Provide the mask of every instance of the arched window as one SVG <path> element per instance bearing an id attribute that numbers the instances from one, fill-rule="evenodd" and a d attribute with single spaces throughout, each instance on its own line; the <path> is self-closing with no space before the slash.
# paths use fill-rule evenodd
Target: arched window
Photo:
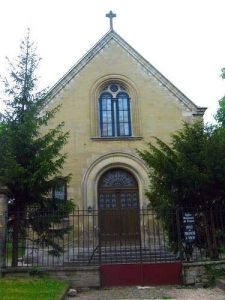
<path id="1" fill-rule="evenodd" d="M 114 123 L 114 114 L 113 99 L 111 94 L 109 93 L 103 93 L 100 97 L 100 122 L 101 132 L 101 136 L 105 137 L 109 136 L 114 136 L 115 132 Z"/>
<path id="2" fill-rule="evenodd" d="M 99 103 L 100 115 L 100 131 L 102 137 L 119 137 L 130 136 L 132 135 L 131 128 L 130 103 L 130 99 L 128 94 L 123 86 L 114 83 L 106 86 L 103 90 L 100 95 Z"/>
<path id="3" fill-rule="evenodd" d="M 129 136 L 131 135 L 131 131 L 130 112 L 130 102 L 129 97 L 127 93 L 122 92 L 117 94 L 116 100 L 117 122 L 117 128 L 118 136 Z"/>

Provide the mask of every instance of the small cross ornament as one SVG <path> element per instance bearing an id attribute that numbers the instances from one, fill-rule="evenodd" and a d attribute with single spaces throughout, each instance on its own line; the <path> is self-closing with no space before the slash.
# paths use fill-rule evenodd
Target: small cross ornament
<path id="1" fill-rule="evenodd" d="M 116 17 L 116 13 L 115 15 L 111 10 L 110 12 L 106 14 L 106 18 L 107 16 L 110 20 L 110 30 L 113 30 L 113 18 Z"/>

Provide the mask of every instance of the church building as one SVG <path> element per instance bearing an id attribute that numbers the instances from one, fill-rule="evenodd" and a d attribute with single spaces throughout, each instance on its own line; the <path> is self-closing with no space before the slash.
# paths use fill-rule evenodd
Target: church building
<path id="1" fill-rule="evenodd" d="M 206 108 L 199 107 L 188 98 L 118 34 L 113 30 L 113 19 L 116 15 L 111 12 L 106 16 L 110 18 L 110 29 L 52 88 L 49 94 L 49 102 L 45 109 L 50 109 L 60 104 L 61 108 L 50 125 L 54 127 L 62 121 L 65 122 L 65 130 L 70 133 L 68 142 L 65 146 L 63 151 L 68 154 L 62 173 L 66 175 L 70 173 L 73 177 L 67 187 L 63 187 L 56 192 L 58 197 L 66 200 L 72 198 L 77 208 L 89 211 L 97 211 L 101 214 L 105 210 L 116 209 L 126 211 L 126 223 L 133 222 L 129 227 L 137 226 L 139 208 L 146 208 L 149 202 L 145 195 L 145 191 L 149 184 L 148 171 L 144 163 L 138 155 L 136 149 L 144 149 L 153 136 L 169 143 L 171 134 L 181 128 L 183 121 L 192 122 L 203 117 Z M 106 220 L 103 231 L 110 233 L 111 228 L 118 225 L 111 215 L 111 219 Z"/>

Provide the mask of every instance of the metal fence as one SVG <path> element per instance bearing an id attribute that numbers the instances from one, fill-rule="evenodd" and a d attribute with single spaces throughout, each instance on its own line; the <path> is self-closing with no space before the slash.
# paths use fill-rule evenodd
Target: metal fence
<path id="1" fill-rule="evenodd" d="M 223 258 L 225 251 L 225 209 L 217 208 L 204 210 L 191 208 L 170 209 L 164 216 L 161 211 L 161 218 L 151 209 L 142 209 L 137 211 L 107 210 L 101 212 L 92 210 L 75 210 L 68 216 L 56 214 L 58 218 L 54 218 L 54 212 L 43 212 L 36 215 L 23 214 L 18 212 L 18 225 L 24 217 L 25 230 L 17 238 L 17 266 L 58 266 L 81 265 L 98 265 L 112 263 L 168 262 L 177 260 L 198 261 Z M 5 264 L 8 268 L 12 263 L 13 250 L 15 244 L 11 227 L 9 225 L 7 234 Z M 50 222 L 50 227 L 45 225 Z M 10 219 L 9 224 L 14 221 Z"/>

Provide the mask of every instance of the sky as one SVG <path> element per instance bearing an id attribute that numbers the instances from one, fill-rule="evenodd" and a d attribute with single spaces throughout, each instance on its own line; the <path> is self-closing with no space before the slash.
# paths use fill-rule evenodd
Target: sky
<path id="1" fill-rule="evenodd" d="M 225 65 L 224 13 L 225 9 L 225 0 L 219 0 L 95 0 L 0 0 L 0 74 L 4 76 L 7 72 L 5 56 L 13 60 L 19 52 L 19 45 L 26 33 L 28 27 L 30 27 L 32 40 L 37 44 L 37 52 L 42 59 L 39 71 L 40 77 L 40 87 L 52 87 L 109 29 L 109 20 L 104 15 L 111 10 L 118 15 L 114 20 L 114 29 L 120 35 L 134 48 L 189 98 L 199 106 L 209 107 L 204 117 L 206 122 L 212 122 L 218 103 L 225 93 L 225 81 L 221 77 L 221 70 Z M 1 95 L 0 104 L 0 110 L 3 110 L 3 100 Z"/>

